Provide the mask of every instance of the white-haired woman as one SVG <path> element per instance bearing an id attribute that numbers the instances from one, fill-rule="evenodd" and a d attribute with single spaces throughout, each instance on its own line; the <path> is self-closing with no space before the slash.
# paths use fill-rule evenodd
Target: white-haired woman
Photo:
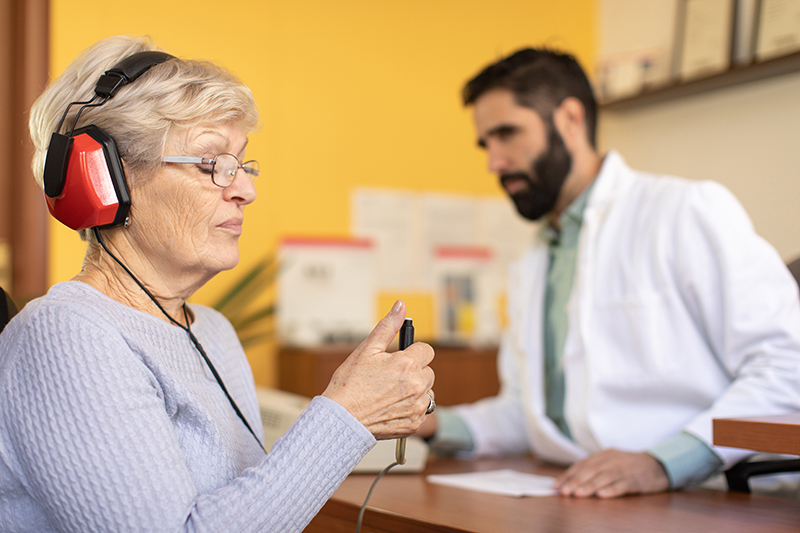
<path id="1" fill-rule="evenodd" d="M 127 57 L 153 48 L 149 41 L 120 37 L 103 40 L 79 56 L 33 105 L 30 123 L 35 146 L 34 172 L 41 183 L 52 133 L 93 123 L 115 141 L 131 197 L 124 224 L 80 230 L 89 247 L 81 271 L 70 281 L 55 285 L 45 296 L 28 304 L 0 335 L 0 531 L 300 531 L 377 440 L 410 435 L 419 427 L 432 400 L 431 348 L 421 343 L 390 356 L 385 350 L 403 323 L 406 308 L 399 301 L 337 372 L 323 395 L 314 399 L 288 433 L 266 455 L 261 445 L 261 426 L 251 371 L 231 325 L 214 310 L 185 302 L 200 287 L 219 272 L 236 266 L 244 207 L 255 200 L 256 162 L 246 160 L 247 135 L 257 126 L 257 110 L 249 89 L 228 72 L 212 64 L 169 57 L 148 68 L 137 80 L 97 106 L 83 105 L 104 72 Z"/>

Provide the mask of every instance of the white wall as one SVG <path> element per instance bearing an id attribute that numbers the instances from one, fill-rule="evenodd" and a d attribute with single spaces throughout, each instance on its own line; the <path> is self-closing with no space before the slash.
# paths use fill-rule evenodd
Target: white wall
<path id="1" fill-rule="evenodd" d="M 797 73 L 631 109 L 600 112 L 599 140 L 601 149 L 617 148 L 631 166 L 644 170 L 674 174 L 693 179 L 711 179 L 723 183 L 733 191 L 748 211 L 758 232 L 776 247 L 781 256 L 787 261 L 800 255 L 800 73 Z M 605 48 L 603 36 L 612 31 L 607 27 L 600 33 L 600 58 Z"/>

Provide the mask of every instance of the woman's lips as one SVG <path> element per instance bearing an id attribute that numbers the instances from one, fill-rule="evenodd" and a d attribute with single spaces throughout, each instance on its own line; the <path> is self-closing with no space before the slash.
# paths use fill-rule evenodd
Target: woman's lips
<path id="1" fill-rule="evenodd" d="M 243 219 L 230 219 L 218 225 L 217 227 L 230 231 L 238 235 L 242 234 L 242 229 Z"/>

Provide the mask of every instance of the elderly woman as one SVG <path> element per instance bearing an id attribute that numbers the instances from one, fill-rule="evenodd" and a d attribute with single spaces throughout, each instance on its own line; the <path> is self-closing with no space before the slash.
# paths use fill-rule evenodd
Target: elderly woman
<path id="1" fill-rule="evenodd" d="M 46 90 L 32 108 L 31 130 L 36 148 L 33 170 L 39 181 L 53 158 L 69 155 L 53 132 L 65 138 L 91 123 L 115 141 L 130 194 L 130 210 L 110 223 L 81 230 L 89 245 L 81 271 L 71 280 L 54 286 L 47 295 L 27 305 L 0 336 L 0 531 L 301 531 L 344 478 L 378 440 L 408 436 L 420 426 L 432 401 L 431 347 L 419 343 L 391 355 L 385 351 L 404 321 L 405 307 L 400 301 L 338 370 L 323 395 L 316 398 L 282 439 L 266 455 L 261 444 L 261 424 L 251 371 L 232 327 L 217 311 L 185 301 L 216 273 L 236 266 L 244 208 L 255 200 L 256 163 L 246 159 L 247 135 L 257 126 L 257 111 L 249 89 L 227 71 L 208 63 L 163 56 L 108 98 L 93 100 L 93 93 L 103 73 L 127 57 L 153 48 L 147 41 L 112 37 L 83 52 Z"/>

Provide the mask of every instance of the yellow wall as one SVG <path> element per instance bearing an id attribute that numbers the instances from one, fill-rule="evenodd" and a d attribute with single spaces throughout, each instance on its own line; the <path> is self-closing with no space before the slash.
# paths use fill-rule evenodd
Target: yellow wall
<path id="1" fill-rule="evenodd" d="M 364 186 L 480 194 L 500 194 L 494 178 L 487 173 L 482 154 L 475 148 L 470 114 L 461 107 L 458 94 L 464 81 L 486 63 L 523 45 L 549 45 L 573 52 L 586 68 L 594 64 L 596 0 L 405 0 L 401 2 L 374 0 L 231 0 L 224 2 L 201 0 L 123 0 L 112 2 L 93 0 L 51 0 L 51 73 L 57 76 L 80 51 L 103 37 L 119 34 L 150 35 L 158 46 L 175 55 L 212 60 L 231 69 L 252 88 L 262 113 L 263 128 L 251 136 L 248 155 L 259 159 L 263 172 L 257 185 L 259 200 L 247 209 L 240 267 L 252 264 L 273 248 L 280 237 L 289 234 L 341 236 L 349 234 L 349 196 L 353 188 Z M 50 283 L 70 279 L 79 269 L 85 247 L 72 231 L 52 223 Z M 274 375 L 270 349 L 248 350 L 258 381 L 269 384 Z M 231 283 L 237 270 L 219 275 L 195 296 L 194 301 L 209 302 Z"/>

